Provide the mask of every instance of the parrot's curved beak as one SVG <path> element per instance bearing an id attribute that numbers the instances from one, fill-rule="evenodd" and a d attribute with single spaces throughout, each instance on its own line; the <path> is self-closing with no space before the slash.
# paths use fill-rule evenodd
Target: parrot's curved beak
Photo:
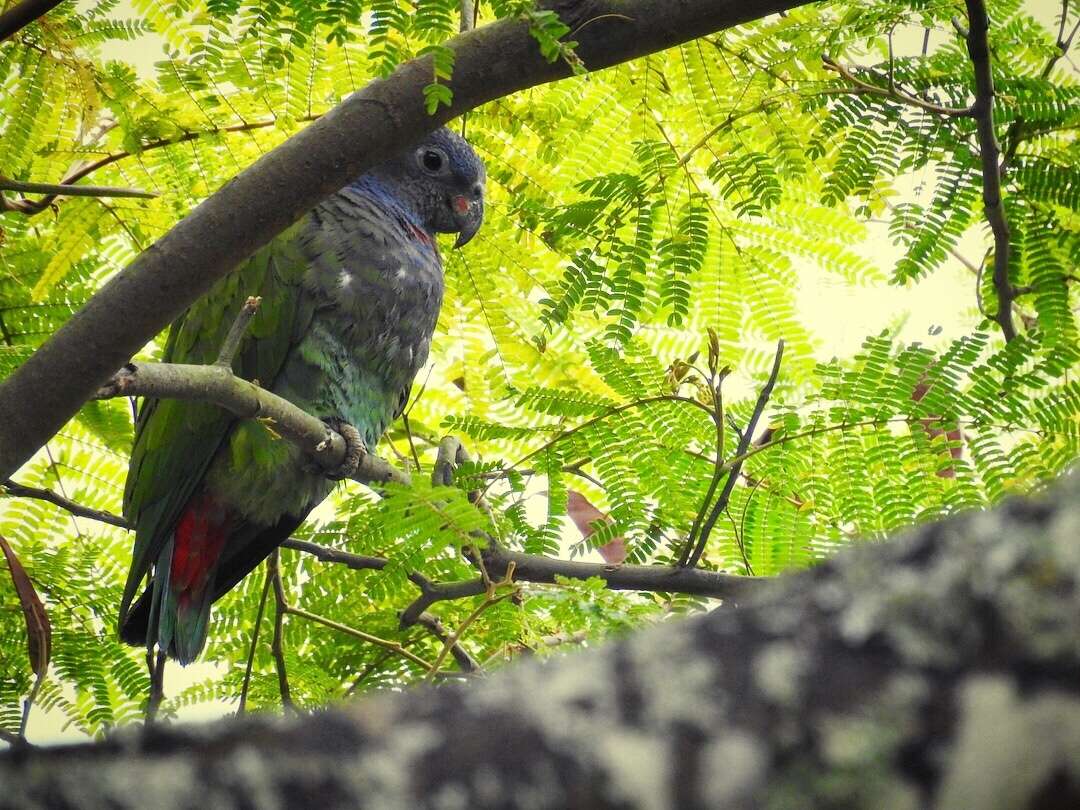
<path id="1" fill-rule="evenodd" d="M 474 200 L 464 195 L 457 195 L 451 199 L 451 208 L 453 212 L 454 219 L 458 226 L 458 237 L 454 244 L 454 248 L 460 248 L 469 242 L 475 235 L 482 224 L 484 213 L 484 205 L 482 196 L 477 196 Z"/>

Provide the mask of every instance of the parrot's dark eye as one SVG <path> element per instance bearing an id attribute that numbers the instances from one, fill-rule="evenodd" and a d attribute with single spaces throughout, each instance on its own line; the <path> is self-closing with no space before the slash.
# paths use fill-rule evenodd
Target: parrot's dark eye
<path id="1" fill-rule="evenodd" d="M 441 172 L 446 164 L 446 156 L 439 150 L 428 148 L 420 151 L 418 155 L 419 161 L 422 167 L 427 171 L 431 173 L 437 173 Z"/>

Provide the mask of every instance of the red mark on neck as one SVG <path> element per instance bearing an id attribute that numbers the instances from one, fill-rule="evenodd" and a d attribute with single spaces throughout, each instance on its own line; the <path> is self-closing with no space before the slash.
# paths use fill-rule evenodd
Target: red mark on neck
<path id="1" fill-rule="evenodd" d="M 425 231 L 409 221 L 407 224 L 413 236 L 419 241 L 425 244 L 432 244 L 431 238 Z"/>

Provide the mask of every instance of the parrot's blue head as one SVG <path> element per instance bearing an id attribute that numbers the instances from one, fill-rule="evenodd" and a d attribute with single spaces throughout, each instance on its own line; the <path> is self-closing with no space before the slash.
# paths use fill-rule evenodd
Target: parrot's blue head
<path id="1" fill-rule="evenodd" d="M 461 247 L 473 238 L 482 223 L 484 212 L 484 185 L 486 176 L 484 165 L 466 140 L 447 128 L 441 128 L 430 134 L 413 149 L 383 164 L 372 172 L 387 181 L 407 201 L 425 228 L 434 233 L 458 233 L 455 247 Z"/>

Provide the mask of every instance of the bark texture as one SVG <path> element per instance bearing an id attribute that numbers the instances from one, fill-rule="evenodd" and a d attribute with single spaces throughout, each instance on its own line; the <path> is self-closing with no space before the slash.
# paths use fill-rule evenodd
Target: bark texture
<path id="1" fill-rule="evenodd" d="M 465 33 L 445 44 L 454 51 L 453 104 L 427 115 L 422 91 L 433 75 L 429 56 L 402 64 L 390 77 L 369 84 L 224 185 L 108 283 L 0 387 L 0 480 L 6 479 L 64 424 L 107 378 L 225 274 L 328 195 L 373 166 L 462 112 L 513 92 L 568 76 L 572 70 L 565 60 L 546 61 L 524 20 L 507 19 Z M 805 4 L 808 0 L 552 0 L 546 5 L 560 15 L 578 44 L 576 53 L 590 70 L 600 69 L 785 9 Z"/>
<path id="2" fill-rule="evenodd" d="M 843 808 L 983 810 L 1080 806 L 1080 480 L 1074 474 L 1043 498 L 1013 501 L 995 510 L 931 525 L 889 542 L 852 550 L 810 572 L 781 578 L 740 607 L 658 626 L 611 644 L 550 662 L 517 665 L 468 687 L 431 688 L 363 701 L 298 720 L 252 718 L 203 726 L 126 731 L 101 744 L 9 753 L 0 758 L 0 808 L 146 807 L 171 808 L 459 808 Z"/>

